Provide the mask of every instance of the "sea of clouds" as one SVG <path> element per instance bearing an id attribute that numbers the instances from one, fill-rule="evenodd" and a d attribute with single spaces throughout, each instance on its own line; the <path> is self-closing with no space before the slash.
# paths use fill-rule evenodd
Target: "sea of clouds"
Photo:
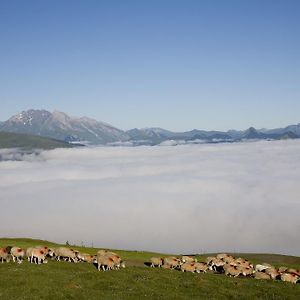
<path id="1" fill-rule="evenodd" d="M 0 237 L 29 237 L 81 244 L 120 249 L 149 250 L 172 253 L 196 253 L 225 251 L 254 252 L 267 252 L 300 255 L 299 233 L 300 219 L 300 141 L 262 141 L 253 143 L 186 145 L 171 147 L 111 147 L 64 149 L 59 149 L 30 154 L 17 155 L 17 151 L 1 150 L 3 160 L 0 164 Z M 8 156 L 18 158 L 18 161 L 5 161 Z"/>

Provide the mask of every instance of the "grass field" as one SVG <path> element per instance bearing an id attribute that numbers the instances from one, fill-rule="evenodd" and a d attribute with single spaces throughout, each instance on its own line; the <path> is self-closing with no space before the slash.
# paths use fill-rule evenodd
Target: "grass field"
<path id="1" fill-rule="evenodd" d="M 73 263 L 50 261 L 46 264 L 40 265 L 29 264 L 26 260 L 23 264 L 7 263 L 0 264 L 0 299 L 300 299 L 300 284 L 295 285 L 278 281 L 260 281 L 250 278 L 231 278 L 217 274 L 200 274 L 184 273 L 176 270 L 152 269 L 143 264 L 152 256 L 161 254 L 147 252 L 125 251 L 116 250 L 126 262 L 128 267 L 122 270 L 105 272 L 98 272 L 93 265 L 85 263 Z M 268 262 L 277 266 L 284 265 L 291 267 L 300 268 L 300 258 L 282 255 L 266 254 L 237 254 L 256 262 Z M 35 245 L 58 246 L 56 244 L 45 241 L 26 239 L 0 239 L 0 246 L 16 245 L 24 248 Z M 95 254 L 98 249 L 92 248 L 72 247 L 84 252 Z M 206 256 L 199 256 L 200 260 Z"/>

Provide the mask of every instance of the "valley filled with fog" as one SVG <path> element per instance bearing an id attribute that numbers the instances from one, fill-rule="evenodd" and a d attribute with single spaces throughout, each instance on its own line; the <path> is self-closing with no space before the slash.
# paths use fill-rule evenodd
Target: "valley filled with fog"
<path id="1" fill-rule="evenodd" d="M 0 162 L 0 237 L 28 237 L 45 239 L 60 242 L 66 242 L 118 249 L 149 250 L 172 253 L 195 253 L 225 251 L 244 252 L 263 252 L 299 255 L 300 249 L 299 237 L 300 219 L 300 141 L 283 141 L 222 144 L 140 147 L 105 147 L 66 149 L 59 149 L 19 155 L 6 150 L 0 150 L 4 161 Z M 8 157 L 18 157 L 18 161 L 4 160 Z"/>

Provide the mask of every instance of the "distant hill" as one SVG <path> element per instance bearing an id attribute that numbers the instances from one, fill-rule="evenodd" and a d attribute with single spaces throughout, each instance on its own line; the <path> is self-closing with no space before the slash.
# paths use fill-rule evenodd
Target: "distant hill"
<path id="1" fill-rule="evenodd" d="M 156 145 L 169 140 L 177 141 L 181 143 L 210 143 L 231 142 L 235 142 L 251 140 L 269 140 L 292 139 L 300 138 L 300 125 L 292 125 L 285 128 L 270 130 L 259 130 L 252 127 L 244 131 L 230 130 L 226 132 L 218 131 L 209 131 L 193 129 L 194 130 L 183 132 L 173 132 L 158 128 L 151 128 L 133 129 L 126 132 L 130 137 L 130 141 L 137 145 L 142 144 Z"/>
<path id="2" fill-rule="evenodd" d="M 0 132 L 0 148 L 11 148 L 34 149 L 45 149 L 64 148 L 68 148 L 73 147 L 75 146 L 71 144 L 66 142 L 54 139 L 26 134 L 20 134 L 8 132 Z"/>
<path id="3" fill-rule="evenodd" d="M 290 125 L 284 128 L 268 129 L 255 129 L 253 126 L 246 130 L 210 131 L 195 129 L 183 132 L 173 132 L 162 128 L 154 127 L 140 129 L 136 128 L 126 131 L 117 128 L 105 123 L 86 117 L 72 117 L 62 112 L 57 111 L 51 112 L 44 110 L 37 110 L 29 109 L 13 116 L 6 121 L 0 123 L 0 131 L 31 134 L 35 135 L 48 137 L 69 142 L 78 142 L 83 144 L 102 145 L 153 145 L 164 144 L 203 143 L 237 142 L 251 140 L 268 140 L 291 139 L 300 138 L 300 124 L 294 125 Z"/>

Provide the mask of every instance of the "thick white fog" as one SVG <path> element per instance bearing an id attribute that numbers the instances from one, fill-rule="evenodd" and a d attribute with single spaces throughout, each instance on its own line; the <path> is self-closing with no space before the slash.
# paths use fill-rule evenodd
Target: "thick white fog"
<path id="1" fill-rule="evenodd" d="M 173 253 L 196 253 L 222 251 L 267 252 L 300 255 L 300 141 L 279 141 L 277 142 L 263 142 L 207 145 L 190 145 L 171 147 L 112 147 L 65 149 L 59 149 L 43 152 L 39 155 L 26 155 L 22 157 L 23 161 L 0 161 L 0 237 L 29 237 L 81 244 L 121 249 L 149 250 Z M 8 155 L 8 151 L 1 154 Z"/>

